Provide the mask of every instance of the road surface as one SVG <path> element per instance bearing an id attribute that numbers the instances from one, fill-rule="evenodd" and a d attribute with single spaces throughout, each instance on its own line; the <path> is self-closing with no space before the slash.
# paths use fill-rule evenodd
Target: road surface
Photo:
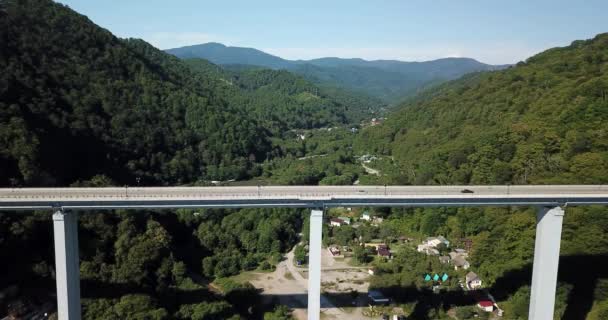
<path id="1" fill-rule="evenodd" d="M 277 186 L 228 186 L 206 187 L 134 187 L 112 188 L 10 188 L 0 189 L 0 210 L 27 209 L 50 209 L 55 208 L 78 209 L 152 208 L 209 207 L 306 207 L 313 208 L 337 206 L 441 206 L 535 205 L 539 206 L 608 204 L 608 185 L 527 185 L 525 186 Z"/>

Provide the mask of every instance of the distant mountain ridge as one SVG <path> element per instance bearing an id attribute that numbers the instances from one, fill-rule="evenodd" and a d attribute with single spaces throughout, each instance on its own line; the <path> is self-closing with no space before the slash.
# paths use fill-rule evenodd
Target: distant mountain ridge
<path id="1" fill-rule="evenodd" d="M 388 102 L 395 102 L 405 97 L 410 96 L 431 85 L 458 78 L 465 74 L 474 72 L 504 69 L 507 65 L 493 65 L 485 64 L 471 58 L 445 58 L 421 62 L 409 62 L 394 60 L 366 60 L 358 58 L 347 59 L 334 57 L 330 57 L 307 60 L 289 60 L 252 48 L 226 46 L 219 43 L 208 43 L 171 49 L 165 51 L 182 59 L 197 58 L 206 59 L 214 63 L 222 65 L 243 65 L 260 66 L 275 69 L 284 69 L 297 73 L 318 84 L 331 85 L 361 92 L 380 98 Z"/>
<path id="2" fill-rule="evenodd" d="M 235 47 L 229 47 L 219 43 L 212 42 L 208 43 L 165 50 L 166 52 L 183 59 L 196 58 L 202 58 L 210 61 L 216 64 L 226 65 L 239 64 L 259 66 L 275 69 L 288 68 L 291 62 L 289 61 L 253 48 Z"/>

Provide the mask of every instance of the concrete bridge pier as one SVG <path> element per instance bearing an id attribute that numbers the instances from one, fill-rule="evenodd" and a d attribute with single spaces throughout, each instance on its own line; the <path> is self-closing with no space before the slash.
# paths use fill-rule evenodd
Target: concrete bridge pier
<path id="1" fill-rule="evenodd" d="M 55 257 L 57 297 L 58 320 L 81 320 L 79 263 L 78 234 L 78 218 L 76 212 L 68 212 L 61 210 L 57 210 L 53 215 Z"/>
<path id="2" fill-rule="evenodd" d="M 308 282 L 308 307 L 307 305 L 308 320 L 320 320 L 320 304 L 321 282 L 321 261 L 323 214 L 323 210 L 312 210 L 310 217 L 309 241 Z"/>
<path id="3" fill-rule="evenodd" d="M 562 226 L 564 211 L 561 207 L 542 207 L 537 214 L 537 223 L 535 245 L 534 259 L 529 314 L 529 320 L 552 320 L 554 315 L 554 308 L 557 285 L 557 279 L 560 249 Z"/>

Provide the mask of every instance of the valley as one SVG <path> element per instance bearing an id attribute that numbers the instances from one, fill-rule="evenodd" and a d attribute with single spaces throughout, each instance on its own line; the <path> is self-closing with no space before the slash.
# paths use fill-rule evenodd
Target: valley
<path id="1" fill-rule="evenodd" d="M 49 0 L 0 1 L 0 188 L 26 187 L 363 185 L 395 186 L 494 185 L 607 184 L 608 176 L 608 34 L 603 33 L 586 40 L 571 39 L 568 46 L 552 48 L 512 65 L 482 63 L 471 58 L 446 58 L 417 62 L 337 58 L 285 59 L 256 49 L 208 43 L 162 50 L 141 39 L 119 37 L 68 6 Z M 82 319 L 146 319 L 157 320 L 260 319 L 269 320 L 306 319 L 307 270 L 297 264 L 306 263 L 310 216 L 308 210 L 288 208 L 259 208 L 251 209 L 180 209 L 91 211 L 78 216 Z M 378 319 L 384 313 L 407 315 L 408 319 L 528 319 L 537 209 L 523 206 L 480 208 L 372 208 L 328 208 L 323 228 L 323 319 Z M 51 212 L 42 211 L 0 212 L 0 312 L 0 316 L 55 312 L 55 271 Z M 566 207 L 561 242 L 561 251 L 554 319 L 596 320 L 608 318 L 608 210 L 602 206 Z M 485 312 L 475 291 L 464 289 L 470 271 L 481 281 L 479 292 L 496 300 L 498 307 Z M 367 293 L 377 291 L 391 300 L 386 306 L 372 303 Z M 441 237 L 452 244 L 428 246 L 429 239 Z M 329 248 L 337 248 L 343 257 L 334 257 Z M 466 250 L 466 271 L 461 253 L 458 249 Z"/>

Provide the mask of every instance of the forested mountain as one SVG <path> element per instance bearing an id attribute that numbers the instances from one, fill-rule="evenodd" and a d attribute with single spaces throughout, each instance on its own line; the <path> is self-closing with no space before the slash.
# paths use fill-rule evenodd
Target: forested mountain
<path id="1" fill-rule="evenodd" d="M 282 59 L 246 49 L 239 52 L 256 58 L 249 61 L 230 60 L 221 44 L 210 45 L 223 60 L 222 67 L 198 58 L 180 60 L 137 39 L 119 39 L 68 8 L 48 0 L 9 0 L 0 2 L 0 186 L 39 186 L 178 185 L 236 178 L 275 184 L 488 184 L 607 183 L 608 170 L 608 34 L 544 52 L 506 70 L 472 74 L 425 91 L 403 104 L 382 124 L 356 131 L 349 128 L 383 106 L 377 99 L 338 88 L 368 88 L 388 100 L 477 69 L 494 69 L 470 59 L 445 59 L 424 63 L 326 58 L 283 67 Z M 262 319 L 258 292 L 250 285 L 227 283 L 222 292 L 210 292 L 206 282 L 248 270 L 270 270 L 296 242 L 305 222 L 305 211 L 286 209 L 251 209 L 243 210 L 191 210 L 88 213 L 80 215 L 79 225 L 83 307 L 83 319 Z M 338 235 L 348 245 L 358 232 L 377 237 L 445 235 L 451 239 L 470 238 L 472 266 L 506 311 L 506 319 L 526 319 L 536 210 L 518 208 L 378 209 L 374 213 L 386 219 L 379 227 L 342 229 Z M 608 253 L 608 216 L 604 207 L 568 207 L 564 225 L 556 315 L 565 319 L 605 319 L 608 308 L 608 282 L 604 279 Z M 51 213 L 36 212 L 0 215 L 0 288 L 17 283 L 33 297 L 54 291 Z M 411 257 L 406 255 L 379 265 L 371 283 L 398 301 L 415 298 L 414 319 L 447 319 L 451 304 L 422 285 L 420 276 L 406 266 Z M 367 164 L 381 172 L 374 176 L 356 159 L 366 153 L 382 158 Z M 432 265 L 421 260 L 421 270 Z"/>
<path id="2" fill-rule="evenodd" d="M 447 80 L 451 80 L 472 72 L 501 69 L 507 67 L 488 65 L 469 58 L 448 58 L 422 62 L 406 62 L 394 60 L 382 60 L 368 61 L 361 59 L 324 58 L 308 60 L 286 60 L 252 48 L 230 47 L 217 43 L 196 45 L 166 50 L 165 51 L 183 59 L 194 58 L 202 58 L 221 65 L 228 65 L 232 64 L 261 66 L 274 69 L 284 69 L 297 73 L 318 84 L 335 86 L 368 94 L 390 103 L 412 95 L 427 87 Z"/>
<path id="3" fill-rule="evenodd" d="M 63 5 L 47 0 L 0 1 L 0 186 L 104 186 L 130 184 L 154 185 L 191 183 L 209 179 L 241 178 L 258 174 L 261 164 L 269 155 L 277 154 L 275 143 L 296 119 L 307 129 L 315 126 L 343 124 L 347 107 L 329 98 L 317 96 L 318 104 L 298 101 L 316 88 L 300 78 L 282 72 L 266 71 L 242 75 L 237 90 L 223 88 L 224 71 L 213 65 L 194 68 L 140 40 L 120 39 Z M 89 212 L 79 217 L 79 238 L 84 319 L 259 319 L 264 316 L 257 291 L 252 286 L 232 285 L 221 292 L 210 292 L 203 276 L 220 277 L 258 268 L 271 270 L 283 253 L 294 245 L 302 223 L 300 210 L 252 210 L 219 210 L 164 212 Z M 54 302 L 54 267 L 51 212 L 1 213 L 0 217 L 0 278 L 0 289 L 16 285 L 24 301 L 32 300 Z M 265 101 L 254 100 L 257 89 L 283 100 L 283 104 L 262 115 Z M 0 307 L 3 316 L 11 302 L 3 290 Z M 276 128 L 263 121 L 263 116 L 271 117 Z"/>
<path id="4" fill-rule="evenodd" d="M 221 65 L 238 64 L 256 66 L 260 66 L 273 69 L 287 68 L 291 62 L 289 61 L 253 48 L 233 47 L 228 47 L 220 43 L 207 43 L 165 50 L 166 52 L 183 59 L 202 58 Z"/>
<path id="5" fill-rule="evenodd" d="M 302 79 L 286 72 L 265 70 L 228 73 L 213 65 L 202 62 L 187 64 L 139 40 L 117 38 L 92 23 L 85 17 L 47 1 L 3 1 L 0 62 L 3 71 L 0 77 L 0 142 L 0 165 L 7 170 L 0 171 L 0 185 L 65 185 L 80 179 L 88 179 L 98 174 L 107 174 L 118 183 L 170 184 L 193 182 L 200 180 L 250 177 L 257 164 L 272 155 L 271 137 L 278 137 L 287 130 L 300 128 L 307 129 L 358 122 L 369 113 L 367 102 L 345 92 L 322 90 Z"/>
<path id="6" fill-rule="evenodd" d="M 481 184 L 606 183 L 608 179 L 608 132 L 605 127 L 608 115 L 608 34 L 602 34 L 591 40 L 574 42 L 569 47 L 552 49 L 532 57 L 508 70 L 470 75 L 456 81 L 448 83 L 417 97 L 414 101 L 401 106 L 384 125 L 370 129 L 362 134 L 361 149 L 370 148 L 384 154 L 390 154 L 402 165 L 403 181 L 415 184 Z"/>
<path id="7" fill-rule="evenodd" d="M 145 183 L 181 183 L 213 175 L 211 167 L 226 167 L 242 172 L 253 165 L 248 159 L 254 156 L 263 159 L 269 147 L 267 132 L 241 108 L 232 106 L 208 87 L 209 79 L 195 74 L 183 63 L 140 40 L 121 40 L 90 22 L 87 18 L 51 1 L 2 1 L 1 57 L 2 71 L 0 78 L 0 113 L 1 132 L 0 163 L 5 170 L 0 171 L 0 184 L 5 185 L 62 185 L 103 173 L 111 173 L 116 182 L 133 183 L 138 176 Z"/>
<path id="8" fill-rule="evenodd" d="M 247 67 L 242 65 L 229 65 L 223 68 L 202 59 L 186 59 L 185 62 L 195 71 L 209 76 L 217 80 L 214 89 L 232 105 L 244 107 L 263 127 L 271 131 L 275 137 L 286 131 L 296 129 L 309 129 L 325 127 L 341 124 L 359 124 L 363 119 L 368 119 L 383 108 L 384 103 L 377 99 L 336 88 L 317 86 L 294 74 L 284 70 L 277 70 Z"/>
<path id="9" fill-rule="evenodd" d="M 384 124 L 363 130 L 354 141 L 355 152 L 369 152 L 392 160 L 382 169 L 392 174 L 377 179 L 376 183 L 415 184 L 606 184 L 608 176 L 608 34 L 601 34 L 590 40 L 573 42 L 569 47 L 551 49 L 530 58 L 507 70 L 470 75 L 428 91 L 400 107 Z M 473 242 L 472 267 L 499 302 L 508 319 L 527 319 L 535 227 L 534 210 L 513 207 L 501 209 L 474 209 L 392 210 L 391 223 L 399 233 L 428 235 L 441 234 L 453 239 L 468 238 Z M 608 210 L 604 207 L 567 207 L 562 235 L 559 283 L 555 319 L 604 319 L 608 314 L 607 281 L 600 265 L 608 264 Z M 396 296 L 407 296 L 407 289 L 416 286 L 410 270 L 386 267 L 386 273 L 374 280 L 373 286 L 386 289 Z M 428 299 L 421 318 L 439 318 L 446 310 L 445 302 Z"/>

